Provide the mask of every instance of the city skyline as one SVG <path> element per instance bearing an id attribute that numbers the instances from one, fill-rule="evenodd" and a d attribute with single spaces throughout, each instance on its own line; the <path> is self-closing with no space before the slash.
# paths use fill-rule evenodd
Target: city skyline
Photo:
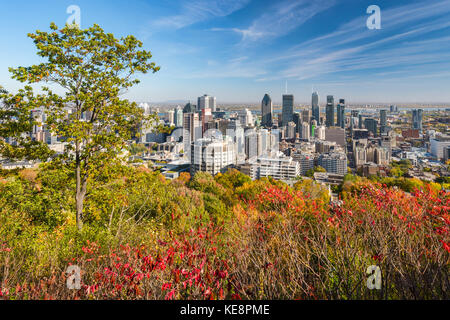
<path id="1" fill-rule="evenodd" d="M 68 18 L 67 8 L 74 3 L 80 8 L 82 29 L 97 23 L 107 31 L 122 36 L 132 34 L 144 42 L 144 47 L 152 51 L 155 62 L 163 68 L 156 76 L 143 75 L 141 84 L 129 92 L 125 97 L 140 102 L 165 102 L 175 100 L 195 100 L 204 92 L 217 98 L 218 103 L 257 103 L 266 92 L 278 103 L 288 84 L 288 93 L 293 94 L 298 102 L 307 103 L 313 90 L 318 91 L 323 101 L 326 95 L 343 96 L 350 103 L 376 102 L 381 103 L 450 103 L 450 73 L 444 70 L 450 63 L 448 30 L 450 25 L 446 17 L 450 11 L 450 0 L 428 1 L 360 1 L 352 0 L 344 1 L 332 0 L 313 2 L 301 0 L 272 2 L 249 0 L 229 1 L 179 0 L 171 3 L 158 1 L 132 1 L 126 4 L 98 1 L 94 3 L 46 0 L 39 3 L 5 3 L 0 16 L 0 24 L 6 32 L 3 37 L 4 48 L 0 54 L 0 84 L 10 91 L 16 91 L 22 86 L 10 78 L 8 67 L 27 66 L 39 62 L 32 41 L 25 35 L 38 29 L 47 30 L 51 21 L 62 27 Z M 370 15 L 365 11 L 373 3 L 381 8 L 381 29 L 369 30 L 365 24 Z M 13 20 L 11 12 L 20 12 Z"/>

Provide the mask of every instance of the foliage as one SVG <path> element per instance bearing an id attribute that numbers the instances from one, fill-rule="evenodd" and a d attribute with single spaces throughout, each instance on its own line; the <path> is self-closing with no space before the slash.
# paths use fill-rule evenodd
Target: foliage
<path id="1" fill-rule="evenodd" d="M 151 121 L 136 104 L 119 98 L 121 94 L 140 82 L 135 77 L 137 73 L 157 72 L 159 68 L 153 62 L 149 62 L 152 56 L 150 52 L 140 49 L 143 44 L 132 35 L 118 40 L 111 33 L 106 33 L 97 25 L 85 30 L 68 26 L 59 30 L 53 22 L 50 27 L 52 32 L 37 31 L 28 35 L 33 40 L 39 55 L 45 62 L 29 67 L 9 68 L 13 75 L 13 79 L 30 84 L 45 82 L 58 86 L 64 90 L 64 95 L 58 95 L 47 87 L 42 88 L 44 94 L 34 98 L 31 92 L 31 87 L 27 87 L 27 105 L 31 107 L 36 104 L 43 106 L 47 117 L 45 124 L 53 134 L 64 138 L 67 143 L 61 163 L 73 170 L 76 176 L 77 225 L 80 230 L 82 226 L 84 210 L 83 205 L 88 192 L 88 179 L 95 179 L 98 171 L 107 164 L 118 160 L 136 127 Z M 67 107 L 73 111 L 69 113 Z"/>

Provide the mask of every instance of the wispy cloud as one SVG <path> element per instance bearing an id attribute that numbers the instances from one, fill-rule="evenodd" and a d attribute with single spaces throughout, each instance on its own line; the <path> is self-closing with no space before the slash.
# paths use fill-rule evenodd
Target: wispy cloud
<path id="1" fill-rule="evenodd" d="M 267 12 L 263 14 L 252 22 L 250 26 L 246 28 L 213 28 L 212 31 L 232 31 L 238 33 L 242 36 L 242 43 L 246 44 L 264 39 L 280 37 L 289 33 L 303 24 L 321 12 L 326 10 L 335 5 L 336 1 L 334 0 L 313 1 L 309 0 L 286 0 L 278 2 L 271 7 L 267 9 Z"/>
<path id="2" fill-rule="evenodd" d="M 167 28 L 180 29 L 185 27 L 202 21 L 206 21 L 218 17 L 224 17 L 229 15 L 236 11 L 241 9 L 248 4 L 250 0 L 185 0 L 181 6 L 181 11 L 178 15 L 164 17 L 154 21 L 151 23 L 153 27 L 162 28 Z"/>
<path id="3" fill-rule="evenodd" d="M 326 75 L 340 76 L 350 72 L 365 72 L 369 74 L 377 72 L 379 77 L 384 69 L 392 68 L 406 74 L 422 66 L 426 66 L 423 74 L 435 72 L 434 68 L 440 69 L 439 64 L 450 62 L 450 45 L 448 36 L 438 35 L 431 39 L 423 40 L 425 34 L 428 38 L 432 33 L 450 29 L 450 22 L 447 17 L 450 12 L 450 0 L 436 2 L 423 1 L 412 6 L 403 6 L 382 11 L 382 30 L 368 30 L 365 26 L 365 19 L 359 18 L 343 25 L 337 30 L 294 46 L 283 55 L 270 59 L 285 65 L 279 72 L 275 72 L 270 78 L 264 80 L 289 79 L 304 80 L 322 78 Z"/>

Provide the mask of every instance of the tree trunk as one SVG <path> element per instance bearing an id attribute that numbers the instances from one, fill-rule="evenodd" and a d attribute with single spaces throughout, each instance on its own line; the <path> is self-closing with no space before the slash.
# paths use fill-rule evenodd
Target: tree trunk
<path id="1" fill-rule="evenodd" d="M 77 165 L 76 172 L 76 221 L 78 230 L 81 231 L 83 226 L 83 208 L 84 198 L 85 194 L 83 194 L 81 176 L 81 170 L 80 165 Z"/>
<path id="2" fill-rule="evenodd" d="M 83 227 L 83 214 L 84 200 L 86 195 L 87 185 L 87 179 L 83 176 L 82 178 L 81 169 L 81 162 L 79 149 L 80 149 L 79 143 L 77 141 L 76 146 L 76 222 L 78 230 L 81 231 Z"/>

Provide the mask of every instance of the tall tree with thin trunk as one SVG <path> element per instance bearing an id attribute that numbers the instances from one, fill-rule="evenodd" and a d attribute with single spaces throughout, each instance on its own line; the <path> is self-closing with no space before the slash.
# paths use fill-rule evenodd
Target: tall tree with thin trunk
<path id="1" fill-rule="evenodd" d="M 52 133 L 62 137 L 66 145 L 64 154 L 60 156 L 60 162 L 72 169 L 76 178 L 76 189 L 75 193 L 77 226 L 80 231 L 83 226 L 83 209 L 85 200 L 89 193 L 89 182 L 95 179 L 98 171 L 103 167 L 112 163 L 119 162 L 135 128 L 152 120 L 152 116 L 145 116 L 144 111 L 135 104 L 119 97 L 129 89 L 140 82 L 135 76 L 140 73 L 156 72 L 160 69 L 150 60 L 152 56 L 150 52 L 141 49 L 143 44 L 132 35 L 117 40 L 113 34 L 106 33 L 97 25 L 84 30 L 68 25 L 60 30 L 52 23 L 50 32 L 38 32 L 27 35 L 34 40 L 39 55 L 46 62 L 28 67 L 10 68 L 14 79 L 30 84 L 49 83 L 52 87 L 42 87 L 43 94 L 39 97 L 46 114 L 46 124 Z"/>

